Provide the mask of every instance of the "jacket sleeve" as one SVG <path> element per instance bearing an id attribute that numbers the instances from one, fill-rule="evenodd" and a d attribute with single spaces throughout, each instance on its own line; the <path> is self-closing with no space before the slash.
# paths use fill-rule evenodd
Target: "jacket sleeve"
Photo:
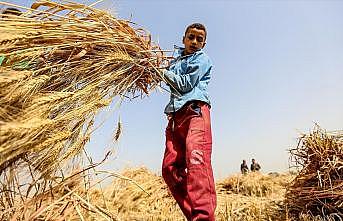
<path id="1" fill-rule="evenodd" d="M 168 70 L 164 72 L 164 75 L 167 79 L 167 83 L 169 84 L 179 92 L 182 93 L 186 93 L 192 90 L 197 84 L 200 80 L 210 69 L 212 65 L 208 59 L 204 58 L 202 56 L 199 58 L 195 58 L 190 61 L 189 61 L 188 65 L 186 69 L 186 73 L 181 75 L 177 74 L 176 74 L 172 71 L 168 71 Z"/>

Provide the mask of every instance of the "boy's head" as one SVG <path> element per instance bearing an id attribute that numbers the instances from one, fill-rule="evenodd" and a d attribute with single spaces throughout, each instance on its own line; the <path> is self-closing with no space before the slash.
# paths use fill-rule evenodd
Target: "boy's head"
<path id="1" fill-rule="evenodd" d="M 204 25 L 199 23 L 195 23 L 190 25 L 186 28 L 185 34 L 183 37 L 183 43 L 185 47 L 184 54 L 186 55 L 191 54 L 201 49 L 205 46 L 206 42 L 206 36 L 207 34 L 206 29 Z"/>

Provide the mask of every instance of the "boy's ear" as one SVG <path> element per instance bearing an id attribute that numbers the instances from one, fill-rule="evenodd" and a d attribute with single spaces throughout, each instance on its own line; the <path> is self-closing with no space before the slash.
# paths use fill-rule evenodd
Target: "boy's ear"
<path id="1" fill-rule="evenodd" d="M 183 36 L 182 41 L 183 45 L 185 42 L 184 43 L 185 40 L 185 36 Z"/>
<path id="2" fill-rule="evenodd" d="M 206 42 L 204 42 L 202 48 L 204 48 L 206 44 Z"/>

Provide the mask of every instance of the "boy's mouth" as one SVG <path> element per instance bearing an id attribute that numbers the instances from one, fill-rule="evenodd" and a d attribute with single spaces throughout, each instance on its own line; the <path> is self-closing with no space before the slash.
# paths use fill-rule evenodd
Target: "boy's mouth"
<path id="1" fill-rule="evenodd" d="M 190 46 L 190 48 L 192 51 L 196 51 L 197 49 L 198 48 L 194 46 Z"/>

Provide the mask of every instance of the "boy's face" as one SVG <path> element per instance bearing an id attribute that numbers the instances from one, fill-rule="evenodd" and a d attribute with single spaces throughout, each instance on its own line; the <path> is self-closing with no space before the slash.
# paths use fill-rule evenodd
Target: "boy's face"
<path id="1" fill-rule="evenodd" d="M 200 29 L 194 28 L 190 28 L 186 33 L 186 34 L 183 38 L 183 43 L 185 47 L 184 54 L 186 55 L 191 54 L 195 52 L 204 47 L 206 43 L 205 44 L 206 35 L 205 31 Z"/>

